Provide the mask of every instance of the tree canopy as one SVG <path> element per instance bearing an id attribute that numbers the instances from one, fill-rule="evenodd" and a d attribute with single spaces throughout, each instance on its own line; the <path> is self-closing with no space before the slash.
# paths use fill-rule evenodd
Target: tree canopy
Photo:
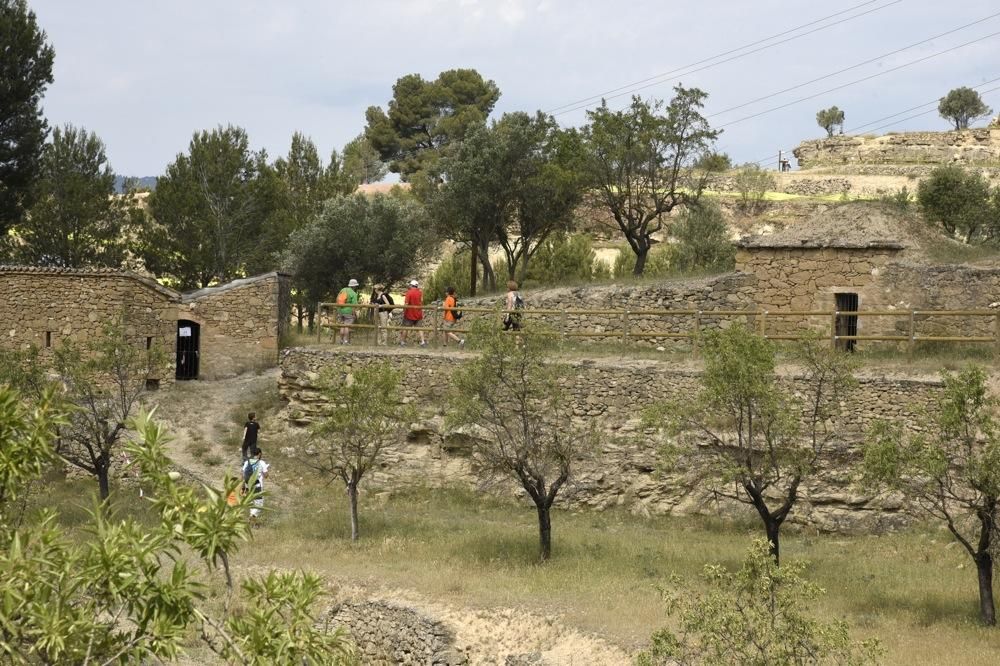
<path id="1" fill-rule="evenodd" d="M 662 218 L 680 204 L 689 204 L 699 200 L 704 184 L 704 173 L 697 177 L 692 168 L 710 149 L 719 132 L 711 129 L 701 112 L 707 94 L 696 88 L 687 89 L 677 86 L 674 97 L 666 107 L 658 100 L 645 101 L 634 96 L 629 107 L 614 112 L 604 103 L 594 111 L 588 111 L 589 124 L 583 128 L 589 181 L 596 191 L 595 198 L 610 214 L 636 256 L 633 274 L 641 275 L 655 236 L 663 227 Z"/>
<path id="2" fill-rule="evenodd" d="M 25 212 L 31 206 L 34 182 L 41 168 L 41 156 L 48 131 L 48 125 L 42 113 L 41 101 L 47 87 L 53 81 L 52 72 L 54 53 L 45 33 L 38 27 L 35 13 L 29 9 L 26 0 L 0 0 L 0 79 L 0 236 L 4 236 L 9 228 L 22 220 Z"/>
<path id="3" fill-rule="evenodd" d="M 475 69 L 456 69 L 443 72 L 434 81 L 427 81 L 418 74 L 403 75 L 393 86 L 393 97 L 387 111 L 375 106 L 367 108 L 365 136 L 383 160 L 387 162 L 391 172 L 400 174 L 404 182 L 436 182 L 438 177 L 437 161 L 464 137 L 470 128 L 484 123 L 500 95 L 499 89 L 493 81 L 485 80 Z"/>
<path id="4" fill-rule="evenodd" d="M 337 197 L 328 201 L 320 214 L 308 224 L 292 234 L 282 260 L 285 269 L 293 274 L 295 285 L 310 303 L 320 302 L 345 285 L 349 279 L 383 282 L 388 285 L 412 276 L 432 245 L 433 237 L 429 232 L 423 207 L 406 194 L 356 195 Z"/>
<path id="5" fill-rule="evenodd" d="M 103 142 L 93 133 L 68 125 L 54 130 L 51 143 L 47 144 L 43 153 L 40 178 L 36 185 L 36 202 L 24 222 L 15 228 L 20 241 L 14 251 L 19 260 L 29 264 L 68 267 L 120 267 L 125 259 L 132 235 L 134 218 L 139 214 L 131 204 L 131 195 L 114 196 L 114 173 L 108 163 Z"/>
<path id="6" fill-rule="evenodd" d="M 983 102 L 979 92 L 967 87 L 960 87 L 950 91 L 946 96 L 940 99 L 938 110 L 941 117 L 951 121 L 954 125 L 955 130 L 967 129 L 971 121 L 990 115 L 991 109 Z"/>
<path id="7" fill-rule="evenodd" d="M 186 154 L 180 154 L 167 168 L 150 199 L 150 208 L 156 224 L 149 224 L 143 235 L 142 252 L 147 268 L 158 276 L 173 278 L 181 288 L 205 287 L 216 281 L 226 281 L 239 276 L 248 258 L 257 249 L 262 219 L 267 218 L 269 199 L 261 185 L 271 182 L 259 176 L 267 169 L 265 152 L 251 152 L 246 130 L 230 125 L 194 134 Z"/>
<path id="8" fill-rule="evenodd" d="M 845 118 L 844 111 L 839 109 L 836 105 L 826 109 L 820 110 L 816 115 L 817 124 L 826 131 L 828 137 L 834 136 L 835 130 L 839 127 L 842 131 Z"/>
<path id="9" fill-rule="evenodd" d="M 939 225 L 946 233 L 967 243 L 981 242 L 1000 237 L 1000 188 L 992 189 L 979 171 L 965 169 L 956 165 L 943 165 L 935 168 L 928 177 L 918 184 L 917 198 L 926 221 Z"/>

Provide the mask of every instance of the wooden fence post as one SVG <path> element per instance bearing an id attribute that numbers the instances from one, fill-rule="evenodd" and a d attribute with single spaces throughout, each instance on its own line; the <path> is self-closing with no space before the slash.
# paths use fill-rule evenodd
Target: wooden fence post
<path id="1" fill-rule="evenodd" d="M 835 310 L 832 314 L 831 319 L 831 328 L 830 332 L 831 346 L 835 349 L 837 345 L 837 324 L 839 312 Z"/>
<path id="2" fill-rule="evenodd" d="M 629 311 L 625 310 L 622 315 L 623 329 L 623 340 L 626 345 L 628 344 L 630 337 L 630 328 Z"/>
<path id="3" fill-rule="evenodd" d="M 695 321 L 693 337 L 693 350 L 696 355 L 699 353 L 701 333 L 701 320 L 702 310 L 698 309 L 695 314 Z"/>
<path id="4" fill-rule="evenodd" d="M 909 315 L 909 331 L 908 354 L 911 359 L 912 359 L 915 349 L 915 310 L 911 309 Z"/>

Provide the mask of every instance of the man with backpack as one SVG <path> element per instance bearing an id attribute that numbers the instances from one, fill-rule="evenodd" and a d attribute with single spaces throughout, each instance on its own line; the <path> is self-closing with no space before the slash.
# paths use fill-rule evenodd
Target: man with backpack
<path id="1" fill-rule="evenodd" d="M 382 284 L 375 284 L 370 299 L 370 303 L 377 306 L 378 327 L 377 344 L 384 347 L 388 341 L 388 329 L 392 316 L 394 301 L 392 297 Z"/>
<path id="2" fill-rule="evenodd" d="M 351 330 L 350 326 L 354 324 L 356 317 L 355 309 L 349 306 L 358 304 L 358 294 L 356 289 L 359 285 L 358 280 L 351 278 L 348 283 L 348 286 L 342 289 L 339 293 L 337 299 L 338 306 L 344 306 L 337 308 L 337 319 L 341 326 L 339 333 L 340 336 L 339 343 L 345 345 L 349 344 Z"/>
<path id="3" fill-rule="evenodd" d="M 263 480 L 268 476 L 269 466 L 262 458 L 262 452 L 257 446 L 251 450 L 249 459 L 244 461 L 242 469 L 243 483 L 242 489 L 244 494 L 253 493 L 253 506 L 250 511 L 250 522 L 252 526 L 257 526 L 264 503 L 263 492 Z"/>
<path id="4" fill-rule="evenodd" d="M 512 280 L 507 283 L 507 292 L 505 302 L 505 313 L 503 319 L 503 330 L 508 330 L 519 331 L 522 326 L 522 312 L 525 307 L 525 303 L 521 295 L 518 290 L 518 286 L 516 282 Z"/>
<path id="5" fill-rule="evenodd" d="M 443 317 L 444 321 L 443 346 L 447 347 L 449 338 L 456 341 L 460 347 L 464 347 L 465 339 L 460 337 L 455 333 L 459 321 L 464 314 L 459 309 L 454 287 L 450 286 L 446 290 L 446 296 L 443 302 Z"/>

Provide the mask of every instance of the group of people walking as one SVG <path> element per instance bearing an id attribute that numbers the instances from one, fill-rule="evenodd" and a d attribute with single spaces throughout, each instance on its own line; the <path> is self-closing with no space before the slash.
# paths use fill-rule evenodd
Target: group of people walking
<path id="1" fill-rule="evenodd" d="M 423 293 L 418 280 L 414 279 L 409 282 L 402 305 L 397 306 L 384 284 L 375 284 L 369 300 L 376 317 L 377 345 L 384 346 L 389 343 L 389 332 L 394 310 L 401 306 L 402 315 L 398 344 L 403 347 L 416 338 L 420 347 L 426 347 L 427 341 L 424 329 L 421 325 L 424 319 Z M 338 293 L 337 301 L 338 342 L 343 345 L 350 344 L 351 327 L 357 320 L 357 305 L 362 302 L 358 292 L 359 282 L 355 279 L 350 279 L 347 286 Z M 441 333 L 443 346 L 448 346 L 450 340 L 462 348 L 466 339 L 459 334 L 459 322 L 462 317 L 454 287 L 448 287 L 443 302 L 443 329 Z M 505 304 L 506 313 L 503 320 L 504 330 L 519 330 L 521 326 L 521 314 L 517 311 L 523 309 L 524 303 L 515 281 L 509 281 L 507 285 Z"/>

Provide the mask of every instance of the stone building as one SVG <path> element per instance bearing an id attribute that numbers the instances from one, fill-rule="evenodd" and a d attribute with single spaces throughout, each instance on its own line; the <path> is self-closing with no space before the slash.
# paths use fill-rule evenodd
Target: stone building
<path id="1" fill-rule="evenodd" d="M 169 289 L 152 279 L 131 272 L 108 269 L 74 269 L 10 266 L 0 266 L 0 315 L 6 324 L 0 342 L 4 347 L 22 349 L 35 345 L 46 359 L 62 341 L 82 342 L 102 333 L 107 323 L 121 319 L 127 335 L 147 348 L 158 347 L 168 351 L 172 369 L 162 380 L 224 377 L 276 364 L 280 336 L 284 333 L 289 317 L 289 276 L 271 273 L 185 294 Z"/>

